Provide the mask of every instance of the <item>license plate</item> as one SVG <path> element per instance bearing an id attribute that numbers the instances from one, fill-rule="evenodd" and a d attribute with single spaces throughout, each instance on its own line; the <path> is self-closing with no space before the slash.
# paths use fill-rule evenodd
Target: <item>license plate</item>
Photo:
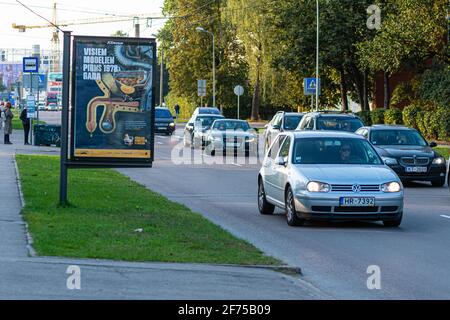
<path id="1" fill-rule="evenodd" d="M 427 171 L 427 167 L 406 167 L 405 169 L 407 173 L 426 173 Z"/>
<path id="2" fill-rule="evenodd" d="M 348 207 L 355 206 L 370 207 L 375 205 L 375 198 L 373 197 L 340 197 L 340 206 Z"/>

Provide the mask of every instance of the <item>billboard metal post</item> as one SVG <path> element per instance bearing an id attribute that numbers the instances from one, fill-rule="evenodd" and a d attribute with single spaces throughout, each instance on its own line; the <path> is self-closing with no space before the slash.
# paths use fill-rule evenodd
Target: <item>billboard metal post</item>
<path id="1" fill-rule="evenodd" d="M 60 193 L 59 202 L 61 206 L 67 204 L 67 184 L 68 168 L 67 164 L 68 148 L 68 131 L 69 109 L 69 93 L 70 73 L 71 31 L 64 31 L 63 56 L 63 78 L 62 95 L 61 132 L 60 165 Z"/>

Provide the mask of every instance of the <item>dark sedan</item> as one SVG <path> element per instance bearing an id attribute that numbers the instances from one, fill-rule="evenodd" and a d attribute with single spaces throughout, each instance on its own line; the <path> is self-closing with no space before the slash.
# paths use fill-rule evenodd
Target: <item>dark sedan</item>
<path id="1" fill-rule="evenodd" d="M 442 186 L 445 184 L 446 166 L 446 160 L 437 152 L 431 149 L 437 145 L 434 142 L 428 143 L 417 130 L 401 126 L 375 125 L 371 127 L 363 127 L 357 130 L 356 133 L 362 135 L 372 143 L 386 164 L 395 171 L 402 181 L 427 181 L 431 182 L 433 186 Z"/>
<path id="2" fill-rule="evenodd" d="M 160 107 L 156 107 L 155 110 L 155 132 L 158 133 L 164 133 L 168 135 L 172 135 L 175 130 L 175 125 L 173 117 L 171 113 L 168 108 Z"/>

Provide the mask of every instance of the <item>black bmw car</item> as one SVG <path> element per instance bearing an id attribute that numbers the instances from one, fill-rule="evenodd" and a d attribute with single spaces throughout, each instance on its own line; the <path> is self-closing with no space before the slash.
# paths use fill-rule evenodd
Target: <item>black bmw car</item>
<path id="1" fill-rule="evenodd" d="M 158 133 L 164 133 L 168 135 L 171 135 L 175 130 L 175 125 L 173 117 L 169 109 L 168 108 L 160 107 L 156 107 L 155 110 L 155 132 Z"/>
<path id="2" fill-rule="evenodd" d="M 372 143 L 384 161 L 389 166 L 395 171 L 402 181 L 427 181 L 431 182 L 433 186 L 442 186 L 445 184 L 446 168 L 446 160 L 437 152 L 432 149 L 437 144 L 434 142 L 428 143 L 417 130 L 402 126 L 384 125 L 375 125 L 370 127 L 363 127 L 357 130 L 356 133 L 362 135 Z"/>

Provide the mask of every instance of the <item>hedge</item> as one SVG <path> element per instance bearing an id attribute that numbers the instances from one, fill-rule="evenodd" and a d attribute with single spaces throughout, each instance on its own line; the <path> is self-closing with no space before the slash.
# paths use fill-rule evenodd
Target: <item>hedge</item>
<path id="1" fill-rule="evenodd" d="M 396 108 L 392 108 L 385 111 L 384 116 L 385 123 L 388 124 L 400 125 L 403 124 L 403 115 L 401 110 Z"/>
<path id="2" fill-rule="evenodd" d="M 371 112 L 371 120 L 372 124 L 383 124 L 385 123 L 384 119 L 385 115 L 385 110 L 383 109 L 376 109 Z"/>
<path id="3" fill-rule="evenodd" d="M 418 129 L 416 118 L 417 113 L 421 111 L 421 107 L 415 104 L 413 104 L 404 108 L 402 113 L 403 117 L 403 122 L 406 126 Z"/>
<path id="4" fill-rule="evenodd" d="M 369 111 L 360 111 L 356 113 L 356 114 L 363 122 L 365 126 L 371 126 L 372 124 L 371 116 L 371 112 Z"/>

